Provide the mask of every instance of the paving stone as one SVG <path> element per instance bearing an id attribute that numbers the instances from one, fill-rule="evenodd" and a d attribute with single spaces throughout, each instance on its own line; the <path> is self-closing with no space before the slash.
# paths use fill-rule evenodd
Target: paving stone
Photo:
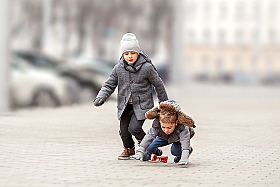
<path id="1" fill-rule="evenodd" d="M 179 89 L 174 86 L 168 87 L 169 97 L 178 101 L 183 111 L 184 111 L 195 119 L 197 125 L 195 137 L 190 141 L 194 151 L 189 159 L 190 163 L 185 166 L 172 165 L 173 157 L 170 152 L 170 146 L 162 147 L 163 153 L 169 157 L 168 164 L 161 163 L 145 162 L 133 160 L 121 161 L 117 159 L 123 148 L 118 132 L 119 128 L 119 122 L 116 117 L 116 102 L 110 100 L 100 107 L 95 107 L 91 104 L 57 108 L 53 109 L 26 109 L 0 114 L 0 186 L 149 186 L 245 186 L 280 186 L 280 161 L 280 139 L 279 135 L 280 129 L 280 107 L 279 88 L 256 87 L 246 88 L 246 95 L 239 94 L 236 87 L 218 86 L 213 87 L 209 86 L 188 85 Z M 147 131 L 153 122 L 146 120 L 143 128 Z"/>

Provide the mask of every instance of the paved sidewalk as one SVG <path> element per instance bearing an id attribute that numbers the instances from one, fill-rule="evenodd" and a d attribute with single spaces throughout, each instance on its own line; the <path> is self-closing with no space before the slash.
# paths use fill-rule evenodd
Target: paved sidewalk
<path id="1" fill-rule="evenodd" d="M 116 157 L 122 152 L 121 140 L 118 134 L 118 121 L 116 117 L 116 101 L 109 101 L 100 107 L 94 107 L 90 104 L 81 106 L 76 106 L 53 109 L 27 109 L 0 114 L 0 186 L 124 186 L 259 186 L 280 186 L 280 88 L 245 87 L 213 86 L 189 85 L 184 87 L 172 86 L 167 86 L 169 97 L 178 101 L 183 111 L 192 116 L 197 125 L 196 134 L 191 141 L 194 151 L 189 159 L 190 163 L 184 167 L 171 164 L 173 158 L 170 154 L 169 146 L 163 148 L 164 155 L 168 155 L 170 159 L 167 164 L 136 161 L 137 160 L 120 161 Z M 145 130 L 149 129 L 151 122 L 147 120 L 144 125 Z"/>

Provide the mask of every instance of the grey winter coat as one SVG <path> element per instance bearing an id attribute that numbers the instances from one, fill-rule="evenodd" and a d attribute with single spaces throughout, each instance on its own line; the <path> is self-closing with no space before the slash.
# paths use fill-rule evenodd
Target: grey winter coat
<path id="1" fill-rule="evenodd" d="M 180 142 L 182 150 L 191 150 L 190 144 L 190 140 L 194 135 L 195 133 L 192 127 L 188 127 L 184 125 L 180 124 L 177 125 L 172 133 L 169 135 L 166 134 L 162 131 L 160 123 L 158 118 L 156 118 L 153 122 L 152 126 L 147 133 L 143 139 L 140 145 L 140 147 L 143 151 L 144 152 L 157 136 L 162 138 L 164 139 L 168 139 L 168 143 L 170 144 L 176 142 Z"/>
<path id="2" fill-rule="evenodd" d="M 130 96 L 132 96 L 132 101 L 133 107 L 137 120 L 145 120 L 145 113 L 149 110 L 154 107 L 153 97 L 152 92 L 152 84 L 156 91 L 159 102 L 164 101 L 168 99 L 166 91 L 163 83 L 157 72 L 152 64 L 146 61 L 148 59 L 140 53 L 137 60 L 133 66 L 128 65 L 122 57 L 119 63 L 115 65 L 113 69 L 111 74 L 99 92 L 96 98 L 102 98 L 105 100 L 112 94 L 118 85 L 117 104 L 117 110 L 118 108 L 117 116 L 119 120 L 129 100 Z"/>

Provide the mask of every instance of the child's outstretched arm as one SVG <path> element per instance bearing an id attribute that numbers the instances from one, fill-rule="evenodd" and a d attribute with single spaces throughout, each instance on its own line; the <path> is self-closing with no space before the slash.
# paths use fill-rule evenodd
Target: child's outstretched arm
<path id="1" fill-rule="evenodd" d="M 101 106 L 106 100 L 114 91 L 118 84 L 118 80 L 116 70 L 116 66 L 115 66 L 112 71 L 112 72 L 107 80 L 98 93 L 96 97 L 93 102 L 95 106 Z"/>
<path id="2" fill-rule="evenodd" d="M 185 126 L 185 129 L 179 134 L 180 140 L 182 151 L 181 159 L 178 164 L 180 165 L 184 165 L 188 164 L 188 158 L 191 150 L 190 143 L 190 134 L 189 127 Z"/>
<path id="3" fill-rule="evenodd" d="M 137 160 L 141 160 L 142 162 L 145 150 L 143 147 L 142 147 L 138 148 L 138 149 L 135 154 L 136 155 L 134 155 L 130 157 Z"/>
<path id="4" fill-rule="evenodd" d="M 157 133 L 156 129 L 152 127 L 152 128 L 149 129 L 149 130 L 141 142 L 140 146 L 137 150 L 135 155 L 134 155 L 131 157 L 137 160 L 143 160 L 144 153 L 148 147 L 153 141 L 156 137 L 158 133 Z"/>
<path id="5" fill-rule="evenodd" d="M 189 150 L 184 150 L 182 151 L 181 160 L 176 164 L 181 165 L 187 165 L 188 164 Z"/>

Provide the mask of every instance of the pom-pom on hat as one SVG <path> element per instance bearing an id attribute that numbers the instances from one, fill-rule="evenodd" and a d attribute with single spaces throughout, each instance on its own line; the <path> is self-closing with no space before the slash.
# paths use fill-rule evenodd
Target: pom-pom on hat
<path id="1" fill-rule="evenodd" d="M 159 118 L 161 113 L 177 114 L 177 123 L 180 124 L 185 125 L 189 127 L 194 127 L 195 129 L 194 121 L 191 117 L 182 112 L 180 107 L 176 101 L 172 100 L 166 100 L 168 101 L 161 102 L 159 105 L 159 107 L 155 107 L 148 111 L 145 115 L 147 119 L 152 119 Z"/>
<path id="2" fill-rule="evenodd" d="M 121 50 L 121 54 L 125 53 L 123 52 L 132 51 L 137 52 L 139 55 L 140 51 L 140 47 L 137 38 L 136 40 L 136 36 L 132 33 L 127 33 L 125 34 L 124 34 L 121 41 L 120 40 Z"/>

